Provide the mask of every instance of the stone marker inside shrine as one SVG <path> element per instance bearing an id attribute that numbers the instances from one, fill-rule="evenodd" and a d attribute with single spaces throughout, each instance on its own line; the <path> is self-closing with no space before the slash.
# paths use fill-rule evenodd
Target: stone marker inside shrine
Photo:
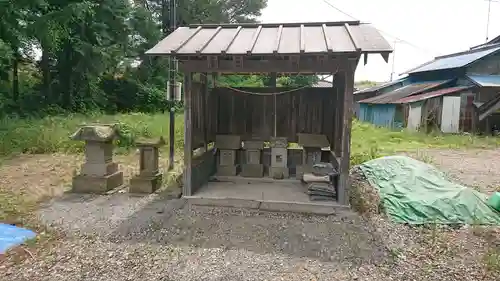
<path id="1" fill-rule="evenodd" d="M 70 138 L 78 141 L 85 141 L 85 163 L 82 165 L 80 174 L 73 177 L 73 182 L 72 191 L 80 193 L 104 193 L 123 185 L 123 173 L 118 170 L 118 164 L 113 162 L 113 140 L 117 137 L 118 133 L 116 125 L 84 125 L 75 132 Z"/>
<path id="2" fill-rule="evenodd" d="M 285 179 L 289 178 L 289 170 L 287 165 L 288 161 L 288 152 L 287 148 L 288 146 L 288 142 L 287 138 L 283 137 L 272 137 L 270 141 L 271 153 L 271 165 L 269 168 L 269 175 L 274 179 Z"/>
<path id="3" fill-rule="evenodd" d="M 254 177 L 259 178 L 263 177 L 264 170 L 264 166 L 261 161 L 262 155 L 262 151 L 264 148 L 264 141 L 249 140 L 244 142 L 244 147 L 246 163 L 242 164 L 242 168 L 241 175 L 245 177 Z"/>
<path id="4" fill-rule="evenodd" d="M 130 180 L 129 193 L 153 193 L 161 187 L 162 183 L 162 174 L 159 170 L 159 148 L 166 144 L 162 136 L 158 139 L 154 140 L 148 140 L 144 139 L 135 142 L 140 152 L 140 173 Z"/>
<path id="5" fill-rule="evenodd" d="M 313 170 L 313 166 L 321 162 L 322 148 L 330 148 L 330 143 L 325 135 L 306 134 L 298 133 L 298 143 L 302 148 L 302 164 L 296 166 L 296 178 L 300 180 L 305 173 L 311 173 Z"/>
<path id="6" fill-rule="evenodd" d="M 241 137 L 237 135 L 216 135 L 215 145 L 219 152 L 219 156 L 217 168 L 217 175 L 222 176 L 236 176 L 239 172 L 238 156 L 238 152 L 241 147 Z"/>

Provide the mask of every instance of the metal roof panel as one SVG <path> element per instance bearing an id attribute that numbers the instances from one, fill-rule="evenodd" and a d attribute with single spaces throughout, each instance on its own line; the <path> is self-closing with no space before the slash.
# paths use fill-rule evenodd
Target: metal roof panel
<path id="1" fill-rule="evenodd" d="M 455 94 L 470 88 L 471 87 L 460 86 L 458 87 L 452 87 L 438 90 L 425 93 L 416 95 L 409 96 L 392 102 L 392 103 L 397 104 L 411 103 L 421 101 L 428 99 L 445 95 L 450 94 Z"/>
<path id="2" fill-rule="evenodd" d="M 468 65 L 486 56 L 496 52 L 500 50 L 500 46 L 496 46 L 485 49 L 475 49 L 467 52 L 463 52 L 442 57 L 438 57 L 434 60 L 423 64 L 415 68 L 404 73 L 404 74 L 440 70 L 450 69 L 463 67 Z"/>
<path id="3" fill-rule="evenodd" d="M 283 28 L 281 39 L 279 47 L 278 53 L 299 53 L 300 51 L 300 27 L 291 27 L 287 28 Z"/>
<path id="4" fill-rule="evenodd" d="M 423 91 L 431 89 L 448 82 L 452 80 L 445 80 L 441 81 L 437 81 L 418 83 L 410 84 L 403 87 L 387 93 L 377 96 L 363 100 L 359 101 L 359 103 L 384 104 L 389 104 L 406 97 L 423 92 Z"/>
<path id="5" fill-rule="evenodd" d="M 500 87 L 500 75 L 468 75 L 469 78 L 475 83 L 480 86 L 485 87 Z"/>
<path id="6" fill-rule="evenodd" d="M 180 27 L 147 52 L 147 54 L 205 55 L 222 54 L 252 54 L 263 55 L 276 53 L 283 54 L 297 54 L 302 52 L 311 54 L 332 52 L 342 53 L 346 52 L 385 53 L 392 52 L 392 48 L 382 35 L 371 25 L 353 21 L 351 22 L 311 23 L 243 24 L 197 25 L 186 27 Z"/>
<path id="7" fill-rule="evenodd" d="M 392 50 L 391 45 L 387 41 L 374 26 L 364 23 L 360 23 L 362 24 L 350 26 L 353 36 L 359 48 L 360 48 L 369 52 L 376 52 L 381 51 Z"/>

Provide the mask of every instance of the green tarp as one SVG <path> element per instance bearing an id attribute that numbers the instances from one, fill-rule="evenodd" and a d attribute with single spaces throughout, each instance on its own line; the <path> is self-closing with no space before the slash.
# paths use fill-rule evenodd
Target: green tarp
<path id="1" fill-rule="evenodd" d="M 420 224 L 429 223 L 454 224 L 490 224 L 500 225 L 500 213 L 487 205 L 488 196 L 473 189 L 450 181 L 446 175 L 429 164 L 404 156 L 390 156 L 372 160 L 359 165 L 362 171 L 372 186 L 378 190 L 380 198 L 387 214 L 392 220 L 398 223 Z"/>

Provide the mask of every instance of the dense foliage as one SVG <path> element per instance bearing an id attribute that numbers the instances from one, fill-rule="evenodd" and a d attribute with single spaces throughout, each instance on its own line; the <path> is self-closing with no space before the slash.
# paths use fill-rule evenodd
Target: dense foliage
<path id="1" fill-rule="evenodd" d="M 170 0 L 0 0 L 0 115 L 16 114 L 23 116 L 28 115 L 67 112 L 105 111 L 110 113 L 132 111 L 152 112 L 164 109 L 168 106 L 163 98 L 168 78 L 168 59 L 144 56 L 144 52 L 169 33 Z M 267 0 L 177 0 L 177 25 L 193 23 L 245 22 L 255 21 L 267 4 Z M 264 86 L 268 80 L 266 76 L 232 76 L 220 78 L 220 83 L 232 86 Z M 315 77 L 281 77 L 278 83 L 288 87 L 313 82 Z"/>

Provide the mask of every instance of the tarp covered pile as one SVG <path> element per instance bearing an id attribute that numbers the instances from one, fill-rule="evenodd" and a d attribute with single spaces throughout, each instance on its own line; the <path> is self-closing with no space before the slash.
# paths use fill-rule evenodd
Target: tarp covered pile
<path id="1" fill-rule="evenodd" d="M 361 164 L 360 168 L 372 187 L 378 191 L 381 202 L 388 216 L 394 221 L 399 223 L 420 224 L 429 223 L 452 224 L 488 224 L 500 225 L 500 213 L 493 209 L 487 204 L 488 196 L 473 189 L 453 182 L 442 172 L 430 165 L 405 156 L 390 156 L 376 159 Z"/>

